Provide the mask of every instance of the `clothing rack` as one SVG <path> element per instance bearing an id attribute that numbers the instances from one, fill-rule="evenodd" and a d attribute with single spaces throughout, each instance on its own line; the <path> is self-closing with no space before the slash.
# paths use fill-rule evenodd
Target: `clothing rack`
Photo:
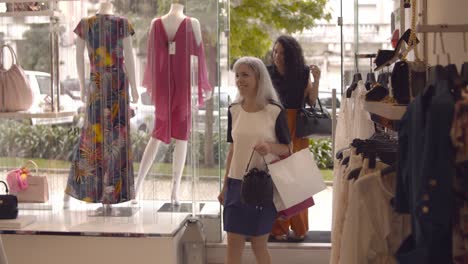
<path id="1" fill-rule="evenodd" d="M 416 33 L 424 33 L 424 57 L 428 59 L 428 46 L 426 45 L 427 41 L 427 33 L 440 33 L 441 42 L 443 53 L 445 53 L 443 40 L 442 39 L 442 33 L 463 33 L 463 44 L 466 53 L 467 51 L 467 43 L 466 32 L 468 32 L 468 24 L 418 24 L 416 28 Z M 450 63 L 450 56 L 447 52 L 448 60 Z M 434 44 L 436 38 L 434 34 Z"/>
<path id="2" fill-rule="evenodd" d="M 366 58 L 370 59 L 370 72 L 372 72 L 372 59 L 376 57 L 378 55 L 374 53 L 365 53 L 359 54 L 361 53 L 355 53 L 355 58 L 356 62 L 357 72 L 359 72 L 359 70 L 358 65 L 359 65 L 357 60 L 360 59 L 366 59 Z"/>
<path id="3" fill-rule="evenodd" d="M 468 32 L 468 24 L 464 24 L 452 25 L 445 24 L 427 25 L 426 25 L 421 24 L 417 25 L 417 32 L 420 33 L 431 33 L 444 32 L 448 32 L 459 33 Z"/>

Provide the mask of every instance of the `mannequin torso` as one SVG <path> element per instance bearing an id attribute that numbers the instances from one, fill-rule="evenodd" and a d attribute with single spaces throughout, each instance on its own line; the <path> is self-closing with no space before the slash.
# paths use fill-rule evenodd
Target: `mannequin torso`
<path id="1" fill-rule="evenodd" d="M 181 178 L 185 162 L 187 151 L 187 140 L 174 138 L 175 140 L 175 146 L 173 154 L 172 172 L 173 176 L 171 199 L 173 205 L 179 205 L 179 187 L 181 182 Z M 176 34 L 184 21 L 187 17 L 183 12 L 184 6 L 174 2 L 171 6 L 170 11 L 165 15 L 152 21 L 152 25 L 152 30 L 160 21 L 168 41 L 173 42 L 177 36 Z M 152 165 L 161 141 L 152 136 L 148 144 L 145 149 L 140 165 L 136 187 L 136 193 L 139 198 L 142 198 L 140 190 L 143 184 L 144 179 Z M 198 46 L 202 45 L 202 39 L 200 25 L 199 21 L 194 18 L 190 18 L 191 25 L 195 42 Z M 152 80 L 148 82 L 151 83 L 156 80 Z M 209 96 L 204 96 L 205 100 Z"/>
<path id="2" fill-rule="evenodd" d="M 168 39 L 171 40 L 173 39 L 178 28 L 186 17 L 183 13 L 184 6 L 180 4 L 172 4 L 169 12 L 165 15 L 161 17 L 162 22 L 164 26 L 164 28 L 167 34 Z"/>
<path id="3" fill-rule="evenodd" d="M 132 98 L 132 102 L 135 103 L 138 101 L 139 97 L 137 90 L 135 71 L 135 64 L 133 54 L 133 50 L 131 38 L 130 36 L 123 39 L 124 56 L 126 64 L 125 66 L 127 71 L 128 76 L 131 89 Z M 86 91 L 87 87 L 85 86 L 84 53 L 86 46 L 85 40 L 81 38 L 76 38 L 76 56 L 78 77 L 81 89 L 81 99 L 84 103 L 85 99 Z M 102 15 L 114 15 L 113 11 L 113 7 L 111 3 L 106 1 L 107 2 L 101 2 L 98 9 L 97 14 Z"/>
<path id="4" fill-rule="evenodd" d="M 132 101 L 136 103 L 138 99 L 137 87 L 135 77 L 135 67 L 131 37 L 133 33 L 133 28 L 127 19 L 122 17 L 113 15 L 112 6 L 109 2 L 102 2 L 99 7 L 97 16 L 83 18 L 74 31 L 79 36 L 76 40 L 76 59 L 78 76 L 83 100 L 87 98 L 86 106 L 96 105 L 96 98 L 111 98 L 112 106 L 104 105 L 97 113 L 87 111 L 87 116 L 93 118 L 99 116 L 102 120 L 109 118 L 102 113 L 107 109 L 119 109 L 123 116 L 120 120 L 122 129 L 100 130 L 104 138 L 114 140 L 122 139 L 122 147 L 119 147 L 117 156 L 129 157 L 126 153 L 127 147 L 130 143 L 127 139 L 126 134 L 121 132 L 129 127 L 129 119 L 126 114 L 128 107 L 127 87 L 126 80 L 131 86 Z M 87 188 L 81 188 L 82 182 L 75 181 L 75 171 L 82 171 L 80 166 L 92 166 L 96 171 L 104 167 L 103 163 L 94 163 L 83 157 L 82 161 L 74 163 L 69 176 L 68 186 L 70 191 L 64 197 L 64 209 L 69 206 L 69 198 L 68 194 L 79 199 L 88 199 L 89 194 L 79 191 Z M 101 202 L 106 205 L 125 201 L 134 198 L 131 191 L 127 191 L 122 195 L 114 195 L 127 189 L 127 187 L 120 189 L 108 184 L 102 194 L 97 194 L 92 198 L 94 202 Z M 85 86 L 85 49 L 88 48 L 88 54 L 93 54 L 102 47 L 106 47 L 105 55 L 114 58 L 101 64 L 92 58 L 97 56 L 90 56 L 90 76 L 106 76 L 93 81 L 93 85 Z M 120 160 L 121 171 L 128 171 L 126 168 L 131 166 L 132 162 L 131 158 L 121 158 Z M 88 136 L 85 131 L 80 139 L 80 146 L 85 144 Z M 133 171 L 122 173 L 122 177 L 133 179 Z M 124 66 L 126 75 L 119 75 L 118 71 L 110 70 L 115 69 L 121 70 Z M 115 35 L 111 29 L 119 26 L 123 27 Z M 133 186 L 133 181 L 127 181 L 130 190 Z M 97 20 L 106 22 L 97 24 L 88 21 L 97 21 Z M 79 159 L 84 156 L 77 152 Z M 101 175 L 92 174 L 96 177 L 105 177 Z M 96 36 L 105 36 L 100 38 L 96 41 Z M 118 90 L 118 93 L 113 93 L 112 90 Z M 99 85 L 101 89 L 93 89 Z M 118 79 L 122 82 L 111 81 Z M 99 141 L 97 144 L 106 144 Z M 85 185 L 93 183 L 82 183 Z M 88 121 L 87 126 L 91 126 Z M 95 148 L 100 149 L 100 145 Z M 81 147 L 76 151 L 81 151 Z"/>
<path id="5" fill-rule="evenodd" d="M 179 27 L 183 21 L 187 17 L 183 12 L 184 6 L 180 4 L 175 3 L 172 4 L 169 12 L 165 15 L 160 18 L 164 27 L 164 29 L 167 34 L 168 39 L 170 40 L 174 39 L 174 37 Z M 201 35 L 200 24 L 198 20 L 194 18 L 191 18 L 192 25 L 195 38 L 197 44 L 200 44 L 201 40 Z"/>

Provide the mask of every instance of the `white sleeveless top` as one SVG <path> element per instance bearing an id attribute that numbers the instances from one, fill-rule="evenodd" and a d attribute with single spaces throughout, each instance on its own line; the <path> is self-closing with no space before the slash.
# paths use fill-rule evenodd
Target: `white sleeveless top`
<path id="1" fill-rule="evenodd" d="M 275 143 L 290 144 L 290 136 L 285 113 L 281 106 L 271 103 L 261 110 L 256 112 L 246 112 L 240 104 L 234 104 L 229 107 L 228 116 L 228 122 L 227 141 L 233 144 L 234 149 L 229 172 L 228 177 L 236 179 L 242 179 L 254 146 L 261 141 Z M 255 153 L 249 168 L 257 167 L 264 169 L 264 164 L 263 160 L 259 154 Z M 267 163 L 277 159 L 277 156 L 268 153 L 265 157 Z"/>

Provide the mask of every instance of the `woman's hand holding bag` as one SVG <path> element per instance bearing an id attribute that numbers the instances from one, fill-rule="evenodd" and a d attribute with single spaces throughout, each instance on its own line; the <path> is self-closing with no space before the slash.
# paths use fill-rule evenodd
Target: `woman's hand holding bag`
<path id="1" fill-rule="evenodd" d="M 262 157 L 267 170 L 260 170 L 257 168 L 253 168 L 249 170 L 250 163 L 254 154 L 255 150 L 253 150 L 246 168 L 246 172 L 243 177 L 241 188 L 241 198 L 243 202 L 249 205 L 257 206 L 262 207 L 272 204 L 273 200 L 273 182 L 269 173 L 267 164 L 263 156 Z"/>
<path id="2" fill-rule="evenodd" d="M 315 134 L 327 135 L 331 135 L 332 129 L 332 122 L 330 114 L 325 110 L 323 108 L 319 98 L 316 98 L 321 109 L 317 109 L 313 107 L 307 108 L 305 106 L 305 102 L 303 103 L 301 108 L 297 110 L 296 119 L 296 130 L 295 135 L 299 138 L 305 138 Z"/>

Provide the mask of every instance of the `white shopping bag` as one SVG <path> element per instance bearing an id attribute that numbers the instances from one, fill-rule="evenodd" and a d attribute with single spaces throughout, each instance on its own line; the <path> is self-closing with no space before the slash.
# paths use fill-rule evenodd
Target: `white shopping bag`
<path id="1" fill-rule="evenodd" d="M 322 175 L 316 164 L 312 153 L 307 148 L 292 154 L 291 156 L 268 165 L 268 168 L 276 189 L 279 195 L 276 199 L 278 204 L 279 197 L 282 203 L 281 208 L 289 208 L 301 203 L 326 188 Z"/>

